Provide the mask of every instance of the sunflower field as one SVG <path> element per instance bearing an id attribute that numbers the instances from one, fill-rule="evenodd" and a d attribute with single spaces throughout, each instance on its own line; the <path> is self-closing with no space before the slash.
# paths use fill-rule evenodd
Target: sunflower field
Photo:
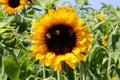
<path id="1" fill-rule="evenodd" d="M 75 4 L 70 3 L 70 1 L 58 0 L 0 0 L 0 80 L 120 80 L 120 7 L 116 7 L 112 5 L 108 5 L 102 2 L 102 6 L 99 10 L 94 8 L 89 4 L 89 0 L 75 0 Z"/>

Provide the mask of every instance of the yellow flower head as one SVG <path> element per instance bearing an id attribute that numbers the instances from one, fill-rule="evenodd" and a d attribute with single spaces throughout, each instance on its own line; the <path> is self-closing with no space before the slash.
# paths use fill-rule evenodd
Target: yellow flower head
<path id="1" fill-rule="evenodd" d="M 11 14 L 13 14 L 23 9 L 25 4 L 25 1 L 27 0 L 0 0 L 0 3 L 2 3 L 2 9 L 6 11 Z"/>
<path id="2" fill-rule="evenodd" d="M 116 77 L 112 77 L 112 79 L 110 80 L 116 80 Z"/>
<path id="3" fill-rule="evenodd" d="M 105 47 L 107 44 L 107 40 L 108 36 L 106 34 L 102 39 L 102 43 Z"/>
<path id="4" fill-rule="evenodd" d="M 62 62 L 64 62 L 70 66 L 70 67 L 74 69 L 75 67 L 75 63 L 79 61 L 84 60 L 84 55 L 79 52 L 83 52 L 88 53 L 88 49 L 90 46 L 89 42 L 92 40 L 91 36 L 89 36 L 90 32 L 86 26 L 81 26 L 81 22 L 79 21 L 77 16 L 76 15 L 75 11 L 71 8 L 64 6 L 60 7 L 57 11 L 49 9 L 47 15 L 42 15 L 40 21 L 34 22 L 32 22 L 33 27 L 34 25 L 33 32 L 30 36 L 33 41 L 32 48 L 31 48 L 33 52 L 32 53 L 30 56 L 31 57 L 36 57 L 37 60 L 38 58 L 40 63 L 45 63 L 46 66 L 50 66 L 54 68 L 56 70 L 61 70 L 62 68 Z"/>
<path id="5" fill-rule="evenodd" d="M 103 13 L 99 13 L 98 16 L 100 21 L 103 21 L 104 19 L 104 14 Z"/>

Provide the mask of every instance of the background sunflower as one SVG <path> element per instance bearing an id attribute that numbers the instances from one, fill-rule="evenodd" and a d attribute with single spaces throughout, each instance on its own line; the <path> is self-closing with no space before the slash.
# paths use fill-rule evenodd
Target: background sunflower
<path id="1" fill-rule="evenodd" d="M 0 0 L 0 1 L 2 4 L 2 9 L 6 11 L 11 14 L 15 13 L 23 9 L 25 5 L 25 1 L 27 0 Z"/>

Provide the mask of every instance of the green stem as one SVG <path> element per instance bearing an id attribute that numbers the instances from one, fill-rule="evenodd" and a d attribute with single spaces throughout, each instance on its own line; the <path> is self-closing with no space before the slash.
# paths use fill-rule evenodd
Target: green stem
<path id="1" fill-rule="evenodd" d="M 85 71 L 82 65 L 82 69 L 83 77 L 82 75 L 83 79 L 83 80 L 87 80 L 85 78 Z"/>
<path id="2" fill-rule="evenodd" d="M 44 80 L 46 76 L 45 73 L 46 75 L 45 70 L 45 64 L 43 64 L 43 78 Z"/>
<path id="3" fill-rule="evenodd" d="M 108 80 L 111 80 L 110 76 L 110 72 L 111 66 L 110 67 L 111 63 L 111 54 L 109 54 L 108 62 L 107 73 Z"/>
<path id="4" fill-rule="evenodd" d="M 33 75 L 31 75 L 25 80 L 31 80 L 29 79 L 34 78 L 34 79 L 37 78 Z"/>
<path id="5" fill-rule="evenodd" d="M 74 73 L 74 80 L 77 80 L 77 74 L 75 70 Z"/>
<path id="6" fill-rule="evenodd" d="M 106 51 L 108 58 L 108 63 L 107 70 L 107 74 L 108 80 L 111 80 L 110 75 L 111 63 L 111 55 L 107 49 L 101 46 L 97 46 L 100 48 L 104 49 Z"/>
<path id="7" fill-rule="evenodd" d="M 57 80 L 61 80 L 61 75 L 60 71 L 57 71 Z"/>
<path id="8" fill-rule="evenodd" d="M 80 62 L 80 66 L 82 75 L 82 80 L 86 80 L 86 79 L 85 76 L 86 78 L 85 73 L 85 68 L 83 67 L 84 63 L 82 62 Z"/>
<path id="9" fill-rule="evenodd" d="M 104 49 L 107 54 L 107 56 L 109 56 L 109 52 L 108 51 L 105 47 L 101 46 L 96 47 L 99 48 Z"/>

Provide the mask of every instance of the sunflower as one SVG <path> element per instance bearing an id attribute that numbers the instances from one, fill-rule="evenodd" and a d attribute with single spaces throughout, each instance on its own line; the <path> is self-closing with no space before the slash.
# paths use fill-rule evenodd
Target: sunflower
<path id="1" fill-rule="evenodd" d="M 32 49 L 32 54 L 31 52 L 30 57 L 37 57 L 35 58 L 39 60 L 39 63 L 45 63 L 46 66 L 50 66 L 54 68 L 56 70 L 62 70 L 62 64 L 63 62 L 67 64 L 72 68 L 74 69 L 75 67 L 75 63 L 79 61 L 84 60 L 84 55 L 81 53 L 89 53 L 88 49 L 91 45 L 88 43 L 90 42 L 92 38 L 89 34 L 90 34 L 90 31 L 89 31 L 87 26 L 83 26 L 83 20 L 81 23 L 81 20 L 79 21 L 78 17 L 77 17 L 75 12 L 74 9 L 70 8 L 66 6 L 61 6 L 63 7 L 59 7 L 58 10 L 54 10 L 50 9 L 49 8 L 48 13 L 47 15 L 43 14 L 40 20 L 41 21 L 33 22 L 32 23 L 33 27 L 34 25 L 33 32 L 30 36 L 33 41 L 31 51 Z"/>
<path id="2" fill-rule="evenodd" d="M 13 14 L 23 9 L 25 4 L 25 1 L 27 0 L 0 0 L 0 1 L 2 4 L 2 9 L 6 11 L 11 14 Z"/>
<path id="3" fill-rule="evenodd" d="M 106 35 L 102 37 L 102 43 L 105 47 L 107 44 L 107 40 L 108 36 Z"/>
<path id="4" fill-rule="evenodd" d="M 103 13 L 99 13 L 98 16 L 99 20 L 102 21 L 104 20 L 104 14 Z"/>

